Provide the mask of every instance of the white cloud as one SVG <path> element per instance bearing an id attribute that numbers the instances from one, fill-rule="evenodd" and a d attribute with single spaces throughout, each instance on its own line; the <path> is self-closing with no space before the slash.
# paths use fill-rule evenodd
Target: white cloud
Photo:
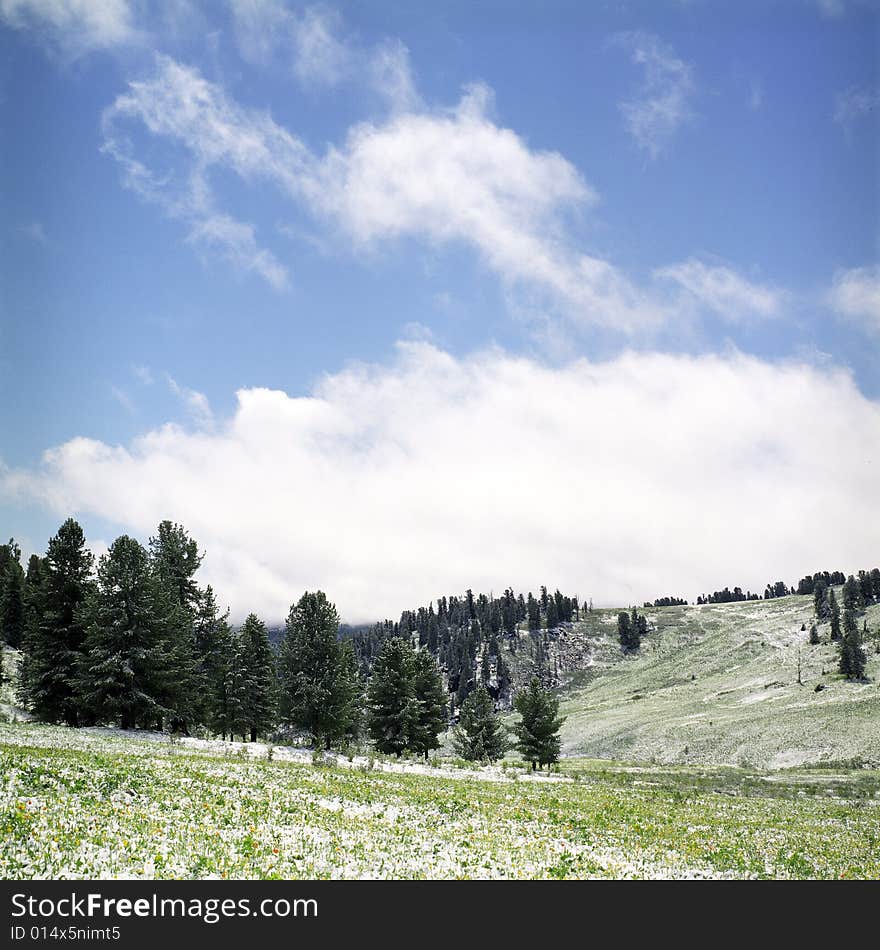
<path id="1" fill-rule="evenodd" d="M 336 11 L 323 7 L 310 7 L 299 13 L 289 8 L 279 0 L 231 0 L 231 7 L 239 49 L 245 60 L 254 65 L 265 66 L 280 57 L 300 82 L 307 86 L 333 86 L 349 77 L 354 65 L 355 54 L 339 36 L 342 19 Z"/>
<path id="2" fill-rule="evenodd" d="M 566 231 L 565 218 L 572 208 L 592 206 L 597 196 L 575 168 L 558 153 L 531 150 L 516 133 L 495 123 L 489 116 L 492 92 L 483 86 L 472 86 L 453 109 L 396 113 L 382 122 L 354 125 L 343 144 L 319 157 L 267 113 L 243 109 L 196 71 L 159 56 L 155 77 L 132 84 L 104 114 L 105 149 L 122 164 L 127 186 L 190 224 L 190 241 L 221 247 L 229 258 L 281 288 L 286 280 L 286 268 L 259 245 L 252 227 L 221 214 L 210 185 L 210 171 L 228 168 L 246 182 L 264 179 L 361 248 L 400 238 L 416 238 L 435 244 L 457 242 L 470 245 L 507 286 L 539 297 L 541 305 L 563 311 L 576 322 L 597 324 L 629 331 L 662 321 L 662 308 L 628 281 L 611 263 L 575 250 Z M 132 126 L 189 153 L 189 173 L 149 169 L 137 157 L 127 130 Z"/>
<path id="3" fill-rule="evenodd" d="M 166 380 L 170 391 L 182 402 L 188 413 L 197 426 L 202 429 L 211 429 L 214 425 L 214 417 L 207 397 L 201 392 L 181 386 L 170 376 L 166 374 Z"/>
<path id="4" fill-rule="evenodd" d="M 663 151 L 678 128 L 693 117 L 691 102 L 695 89 L 691 65 L 678 58 L 670 47 L 655 36 L 641 32 L 618 34 L 617 41 L 629 51 L 633 62 L 643 68 L 643 82 L 634 96 L 619 105 L 629 131 L 639 146 L 654 159 Z"/>
<path id="5" fill-rule="evenodd" d="M 310 396 L 298 397 L 264 389 L 241 390 L 236 412 L 210 433 L 166 425 L 122 447 L 78 437 L 46 453 L 39 470 L 7 472 L 0 483 L 7 494 L 43 503 L 59 515 L 97 516 L 146 539 L 162 517 L 182 521 L 208 553 L 202 571 L 239 618 L 251 610 L 277 621 L 304 589 L 324 588 L 351 621 L 388 616 L 451 591 L 529 588 L 545 583 L 621 606 L 663 594 L 690 596 L 728 584 L 759 589 L 770 579 L 791 580 L 820 568 L 871 566 L 880 544 L 880 525 L 864 513 L 873 509 L 880 458 L 880 405 L 865 398 L 846 373 L 805 365 L 775 365 L 741 355 L 694 357 L 626 354 L 605 364 L 580 360 L 558 369 L 493 350 L 459 360 L 421 341 L 401 345 L 391 366 L 354 366 L 324 379 Z M 799 418 L 823 436 L 822 452 L 792 421 Z"/>
<path id="6" fill-rule="evenodd" d="M 38 244 L 45 246 L 49 246 L 49 240 L 42 222 L 35 220 L 25 225 L 21 228 L 21 233 L 30 240 Z"/>
<path id="7" fill-rule="evenodd" d="M 814 0 L 816 6 L 821 14 L 825 17 L 831 19 L 841 17 L 846 11 L 844 0 Z"/>
<path id="8" fill-rule="evenodd" d="M 130 0 L 0 0 L 0 18 L 14 28 L 36 30 L 67 51 L 76 54 L 133 42 L 138 38 Z"/>
<path id="9" fill-rule="evenodd" d="M 132 414 L 136 411 L 134 403 L 128 393 L 115 385 L 110 385 L 110 391 L 111 395 L 116 402 L 129 413 Z"/>
<path id="10" fill-rule="evenodd" d="M 723 265 L 708 265 L 696 259 L 692 258 L 682 263 L 658 269 L 654 273 L 657 279 L 675 281 L 696 303 L 729 321 L 736 321 L 751 316 L 772 317 L 779 314 L 786 294 L 773 288 L 748 281 L 731 268 Z"/>
<path id="11" fill-rule="evenodd" d="M 372 87 L 384 97 L 394 111 L 414 111 L 420 104 L 420 98 L 416 90 L 411 68 L 408 49 L 398 41 L 380 44 L 368 59 L 368 74 Z"/>
<path id="12" fill-rule="evenodd" d="M 748 102 L 749 108 L 753 111 L 757 111 L 762 107 L 764 99 L 764 91 L 763 84 L 758 80 L 753 80 L 750 85 L 750 90 Z"/>
<path id="13" fill-rule="evenodd" d="M 206 172 L 213 166 L 229 166 L 245 179 L 255 176 L 279 177 L 283 181 L 295 175 L 307 153 L 300 143 L 274 123 L 268 114 L 246 112 L 227 99 L 219 88 L 203 79 L 196 71 L 179 65 L 167 57 L 158 56 L 156 76 L 151 80 L 130 83 L 128 92 L 119 96 L 102 115 L 103 149 L 122 165 L 125 184 L 146 201 L 157 204 L 169 216 L 188 224 L 187 241 L 199 247 L 211 249 L 240 270 L 259 274 L 275 289 L 284 289 L 288 282 L 287 270 L 270 251 L 259 246 L 254 227 L 218 210 Z M 137 158 L 128 130 L 136 123 L 154 136 L 185 147 L 190 159 L 181 172 L 177 155 L 162 169 L 150 168 Z"/>
<path id="14" fill-rule="evenodd" d="M 834 121 L 841 125 L 846 133 L 850 133 L 854 124 L 859 120 L 880 108 L 880 89 L 854 86 L 837 95 L 835 100 Z"/>
<path id="15" fill-rule="evenodd" d="M 151 369 L 145 365 L 136 364 L 131 367 L 132 375 L 136 378 L 139 383 L 146 386 L 153 385 L 154 379 Z"/>
<path id="16" fill-rule="evenodd" d="M 829 305 L 838 313 L 844 316 L 861 322 L 869 332 L 880 334 L 880 266 L 874 266 L 837 271 L 828 298 Z"/>

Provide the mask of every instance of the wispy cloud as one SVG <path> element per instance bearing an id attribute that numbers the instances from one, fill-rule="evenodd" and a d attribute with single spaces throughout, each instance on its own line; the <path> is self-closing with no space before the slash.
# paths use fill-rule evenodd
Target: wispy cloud
<path id="1" fill-rule="evenodd" d="M 45 246 L 49 246 L 49 238 L 41 221 L 34 220 L 24 225 L 20 230 L 21 234 L 35 243 Z"/>
<path id="2" fill-rule="evenodd" d="M 129 413 L 133 415 L 136 411 L 134 403 L 129 394 L 119 387 L 115 385 L 110 385 L 110 393 L 113 399 Z"/>
<path id="3" fill-rule="evenodd" d="M 258 247 L 254 228 L 225 216 L 219 209 L 211 185 L 212 169 L 230 169 L 246 182 L 267 181 L 358 247 L 411 236 L 439 244 L 456 241 L 471 245 L 508 286 L 526 288 L 576 320 L 629 330 L 660 319 L 659 309 L 609 262 L 577 251 L 566 238 L 565 215 L 573 206 L 589 207 L 597 197 L 575 168 L 558 153 L 533 151 L 512 130 L 501 127 L 490 118 L 491 93 L 484 85 L 470 88 L 454 108 L 396 113 L 383 122 L 352 126 L 344 143 L 318 156 L 265 113 L 243 109 L 194 70 L 160 56 L 154 78 L 134 83 L 104 114 L 105 150 L 122 164 L 125 184 L 189 225 L 189 240 L 203 247 L 216 247 L 244 268 L 255 271 L 275 286 L 283 285 L 287 271 L 270 252 Z M 191 161 L 184 174 L 176 164 L 160 171 L 146 166 L 136 154 L 131 134 L 138 131 L 186 150 Z"/>
<path id="4" fill-rule="evenodd" d="M 859 322 L 871 333 L 880 334 L 880 265 L 843 270 L 836 272 L 827 300 L 832 309 L 842 316 Z"/>
<path id="5" fill-rule="evenodd" d="M 846 11 L 846 5 L 844 0 L 812 0 L 819 11 L 823 16 L 829 19 L 834 19 L 843 16 Z"/>
<path id="6" fill-rule="evenodd" d="M 166 380 L 170 391 L 181 401 L 192 420 L 200 429 L 211 430 L 214 425 L 214 416 L 207 397 L 201 392 L 180 385 L 171 376 L 166 374 Z"/>
<path id="7" fill-rule="evenodd" d="M 239 221 L 218 208 L 206 173 L 213 166 L 228 165 L 244 177 L 254 174 L 294 175 L 306 152 L 300 143 L 277 126 L 268 115 L 247 113 L 228 100 L 217 87 L 203 79 L 195 70 L 188 69 L 163 56 L 157 57 L 158 71 L 152 80 L 131 83 L 128 92 L 118 97 L 102 115 L 103 150 L 117 160 L 123 168 L 124 183 L 144 200 L 158 205 L 168 216 L 188 224 L 187 240 L 197 247 L 213 251 L 242 271 L 257 273 L 276 289 L 284 289 L 288 282 L 287 270 L 268 249 L 259 246 L 253 225 Z M 175 160 L 162 169 L 151 168 L 138 159 L 126 126 L 137 122 L 155 137 L 184 145 L 192 161 L 181 170 Z"/>
<path id="8" fill-rule="evenodd" d="M 729 266 L 705 263 L 695 258 L 691 258 L 684 262 L 655 270 L 654 275 L 661 280 L 671 281 L 680 286 L 693 301 L 710 310 L 728 321 L 734 322 L 750 316 L 771 317 L 779 314 L 786 295 L 778 289 L 749 281 Z"/>
<path id="9" fill-rule="evenodd" d="M 0 0 L 0 18 L 13 28 L 33 30 L 52 45 L 74 56 L 96 49 L 104 49 L 137 41 L 140 35 L 135 27 L 132 3 L 127 0 Z"/>
<path id="10" fill-rule="evenodd" d="M 750 84 L 748 103 L 749 108 L 753 111 L 758 111 L 762 107 L 764 100 L 764 91 L 763 84 L 758 80 L 753 80 Z"/>
<path id="11" fill-rule="evenodd" d="M 135 364 L 131 368 L 132 374 L 139 383 L 143 385 L 150 386 L 154 383 L 154 377 L 151 370 L 148 366 Z"/>
<path id="12" fill-rule="evenodd" d="M 691 102 L 696 90 L 692 66 L 677 57 L 673 49 L 654 35 L 642 32 L 617 34 L 615 41 L 629 52 L 634 63 L 642 68 L 643 81 L 633 96 L 619 104 L 628 129 L 638 145 L 654 159 L 666 148 L 676 131 L 694 115 Z"/>
<path id="13" fill-rule="evenodd" d="M 877 521 L 863 516 L 876 502 L 876 473 L 867 460 L 880 458 L 880 405 L 861 394 L 848 374 L 803 364 L 774 364 L 741 355 L 693 357 L 627 353 L 609 362 L 581 360 L 557 368 L 495 350 L 457 359 L 426 343 L 410 342 L 390 365 L 359 365 L 325 378 L 313 392 L 299 397 L 265 389 L 241 390 L 234 415 L 213 430 L 192 432 L 167 424 L 119 448 L 79 437 L 47 453 L 38 469 L 0 475 L 0 492 L 43 504 L 61 516 L 73 511 L 100 518 L 145 538 L 163 517 L 182 521 L 208 553 L 202 571 L 240 618 L 252 610 L 279 620 L 303 589 L 326 589 L 350 620 L 373 620 L 452 591 L 535 587 L 549 577 L 563 588 L 625 604 L 672 591 L 688 597 L 729 580 L 757 589 L 773 576 L 798 577 L 822 563 L 859 565 L 877 556 Z M 804 418 L 824 438 L 821 454 L 797 426 L 779 423 Z M 820 523 L 830 510 L 846 531 L 804 531 L 804 525 Z M 381 538 L 381 544 L 345 543 L 362 538 Z"/>
<path id="14" fill-rule="evenodd" d="M 836 96 L 833 116 L 835 122 L 839 124 L 847 135 L 851 133 L 853 126 L 860 120 L 880 110 L 880 88 L 875 88 L 852 86 Z"/>

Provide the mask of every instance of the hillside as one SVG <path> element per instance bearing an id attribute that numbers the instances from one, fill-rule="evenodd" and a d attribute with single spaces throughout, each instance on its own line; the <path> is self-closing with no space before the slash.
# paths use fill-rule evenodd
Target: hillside
<path id="1" fill-rule="evenodd" d="M 766 601 L 645 609 L 651 630 L 638 656 L 623 656 L 617 643 L 616 610 L 595 610 L 586 620 L 562 630 L 548 652 L 549 665 L 556 663 L 563 686 L 561 712 L 567 717 L 562 730 L 563 754 L 620 760 L 747 765 L 764 769 L 851 759 L 880 764 L 880 640 L 880 605 L 869 606 L 866 616 L 871 633 L 865 645 L 870 683 L 847 683 L 837 673 L 837 648 L 829 642 L 828 624 L 818 627 L 822 641 L 817 647 L 808 645 L 808 629 L 814 618 L 811 596 L 790 596 Z M 520 648 L 517 670 L 520 677 L 529 671 Z M 797 683 L 800 652 L 802 686 Z"/>

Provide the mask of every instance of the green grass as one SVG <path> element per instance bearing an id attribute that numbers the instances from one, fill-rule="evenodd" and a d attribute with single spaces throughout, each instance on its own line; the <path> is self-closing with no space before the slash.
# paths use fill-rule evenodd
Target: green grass
<path id="1" fill-rule="evenodd" d="M 372 878 L 753 877 L 880 878 L 880 774 L 867 770 L 792 770 L 770 773 L 746 769 L 641 766 L 582 760 L 565 761 L 558 781 L 490 780 L 478 773 L 454 778 L 439 770 L 408 774 L 232 756 L 210 746 L 199 749 L 21 723 L 0 727 L 0 875 L 6 878 L 89 877 Z"/>

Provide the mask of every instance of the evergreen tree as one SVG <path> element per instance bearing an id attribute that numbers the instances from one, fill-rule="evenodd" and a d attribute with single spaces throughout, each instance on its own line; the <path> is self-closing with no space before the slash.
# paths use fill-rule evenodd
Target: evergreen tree
<path id="1" fill-rule="evenodd" d="M 339 618 L 336 609 L 322 591 L 314 593 L 306 592 L 290 610 L 280 651 L 280 707 L 282 720 L 292 726 L 309 732 L 316 747 L 323 744 L 328 748 L 337 740 L 356 732 L 359 721 L 361 689 L 352 646 L 339 640 Z"/>
<path id="2" fill-rule="evenodd" d="M 194 650 L 196 661 L 195 677 L 199 687 L 195 702 L 194 717 L 214 731 L 219 731 L 225 736 L 228 728 L 218 729 L 218 724 L 226 719 L 222 711 L 225 699 L 224 683 L 231 660 L 231 641 L 228 623 L 228 611 L 221 617 L 212 586 L 208 585 L 200 597 L 195 615 L 193 627 Z"/>
<path id="3" fill-rule="evenodd" d="M 166 658 L 162 647 L 160 622 L 157 616 L 156 603 L 158 591 L 150 571 L 147 551 L 135 540 L 126 535 L 115 540 L 98 564 L 96 590 L 80 613 L 86 625 L 85 650 L 79 657 L 77 683 L 81 712 L 88 721 L 118 724 L 124 729 L 153 725 L 167 712 L 160 699 L 160 682 L 165 671 Z"/>
<path id="4" fill-rule="evenodd" d="M 433 657 L 426 651 L 419 651 L 413 656 L 411 665 L 413 710 L 409 722 L 409 734 L 407 746 L 410 750 L 427 758 L 430 751 L 439 747 L 439 735 L 447 727 L 447 697 L 439 667 Z"/>
<path id="5" fill-rule="evenodd" d="M 0 600 L 0 644 L 4 639 L 8 646 L 17 649 L 21 646 L 25 627 L 24 594 L 24 574 L 20 564 L 15 560 L 8 571 Z"/>
<path id="6" fill-rule="evenodd" d="M 202 561 L 197 544 L 181 525 L 166 520 L 159 523 L 157 535 L 149 540 L 151 566 L 157 586 L 156 611 L 161 620 L 161 637 L 166 660 L 165 667 L 167 674 L 162 681 L 160 698 L 171 720 L 172 729 L 188 733 L 188 722 L 201 718 L 208 687 L 203 675 L 203 661 L 198 652 L 195 625 L 202 594 L 193 578 Z"/>
<path id="7" fill-rule="evenodd" d="M 630 645 L 632 640 L 630 616 L 627 612 L 621 611 L 618 615 L 618 632 L 620 645 L 625 651 L 630 649 Z"/>
<path id="8" fill-rule="evenodd" d="M 21 647 L 21 654 L 18 667 L 17 698 L 22 705 L 28 705 L 31 691 L 31 671 L 30 658 L 32 651 L 32 644 L 38 643 L 38 632 L 44 608 L 44 592 L 45 576 L 43 559 L 34 553 L 29 559 L 25 580 L 24 597 L 24 630 Z"/>
<path id="9" fill-rule="evenodd" d="M 844 610 L 851 610 L 855 611 L 862 610 L 865 605 L 861 586 L 858 580 L 851 574 L 845 582 L 843 589 L 843 602 Z"/>
<path id="10" fill-rule="evenodd" d="M 166 520 L 159 523 L 157 535 L 149 539 L 149 546 L 154 568 L 162 585 L 166 588 L 180 606 L 195 614 L 201 594 L 194 578 L 204 556 L 199 554 L 197 543 L 191 539 L 184 527 Z"/>
<path id="11" fill-rule="evenodd" d="M 817 575 L 814 579 L 813 589 L 814 603 L 814 607 L 817 619 L 821 623 L 829 618 L 828 587 L 824 579 L 821 575 Z"/>
<path id="12" fill-rule="evenodd" d="M 820 640 L 816 624 L 812 623 L 810 628 L 809 637 L 809 643 L 812 645 L 816 645 L 820 643 Z"/>
<path id="13" fill-rule="evenodd" d="M 234 672 L 232 676 L 232 718 L 234 730 L 254 743 L 259 735 L 269 732 L 275 724 L 277 692 L 275 660 L 265 623 L 252 613 L 247 617 L 243 626 L 238 633 Z"/>
<path id="14" fill-rule="evenodd" d="M 407 748 L 412 727 L 412 718 L 415 711 L 413 700 L 415 696 L 412 672 L 413 652 L 409 644 L 396 636 L 384 643 L 374 663 L 367 694 L 368 702 L 368 723 L 369 731 L 378 751 L 399 756 Z"/>
<path id="15" fill-rule="evenodd" d="M 453 744 L 456 751 L 461 757 L 471 761 L 495 761 L 503 756 L 507 748 L 507 744 L 502 725 L 495 711 L 491 696 L 484 687 L 480 685 L 468 698 L 462 706 L 459 722 L 454 733 Z"/>
<path id="16" fill-rule="evenodd" d="M 831 625 L 830 639 L 833 641 L 839 641 L 841 637 L 840 624 L 840 609 L 833 588 L 829 588 L 828 599 L 828 613 Z"/>
<path id="17" fill-rule="evenodd" d="M 70 517 L 49 542 L 44 564 L 43 589 L 40 614 L 27 638 L 26 680 L 23 686 L 23 699 L 37 717 L 45 721 L 78 725 L 79 719 L 75 690 L 85 635 L 79 612 L 93 587 L 90 577 L 94 558 L 86 548 L 82 527 Z"/>
<path id="18" fill-rule="evenodd" d="M 533 771 L 539 765 L 550 765 L 558 760 L 560 749 L 560 739 L 558 733 L 563 721 L 558 715 L 558 700 L 548 691 L 543 689 L 537 677 L 534 677 L 528 688 L 517 695 L 514 704 L 522 720 L 513 727 L 518 738 L 517 748 L 527 761 L 531 761 Z"/>
<path id="19" fill-rule="evenodd" d="M 861 636 L 855 614 L 855 608 L 845 608 L 844 613 L 844 625 L 843 634 L 840 644 L 839 669 L 841 673 L 849 679 L 861 679 L 865 676 L 866 657 L 861 644 Z"/>

